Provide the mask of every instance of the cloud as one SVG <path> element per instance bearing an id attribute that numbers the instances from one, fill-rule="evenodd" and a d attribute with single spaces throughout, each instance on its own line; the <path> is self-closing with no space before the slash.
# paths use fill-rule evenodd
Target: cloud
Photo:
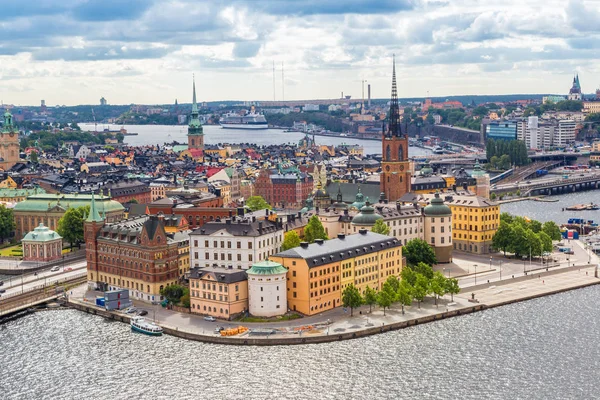
<path id="1" fill-rule="evenodd" d="M 41 49 L 33 52 L 33 56 L 34 60 L 44 61 L 51 60 L 78 61 L 118 60 L 131 59 L 146 59 L 161 58 L 170 52 L 170 48 L 133 48 L 106 46 L 87 46 L 82 48 Z"/>
<path id="2" fill-rule="evenodd" d="M 72 9 L 72 14 L 77 20 L 84 21 L 104 21 L 127 20 L 135 19 L 141 15 L 152 6 L 153 0 L 129 0 L 125 1 L 117 0 L 85 0 Z"/>
<path id="3" fill-rule="evenodd" d="M 235 44 L 233 50 L 233 55 L 237 58 L 249 58 L 253 57 L 257 54 L 261 47 L 261 42 L 239 42 Z"/>
<path id="4" fill-rule="evenodd" d="M 304 0 L 300 1 L 278 0 L 261 0 L 250 3 L 254 7 L 261 9 L 269 14 L 280 15 L 324 15 L 339 14 L 389 14 L 412 9 L 414 6 L 413 1 L 407 0 L 380 0 L 376 2 L 369 0 L 350 0 L 340 1 Z"/>

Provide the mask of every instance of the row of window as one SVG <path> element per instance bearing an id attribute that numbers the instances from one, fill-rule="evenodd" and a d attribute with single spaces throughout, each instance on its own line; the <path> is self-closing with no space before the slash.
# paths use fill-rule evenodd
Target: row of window
<path id="1" fill-rule="evenodd" d="M 445 244 L 446 242 L 445 237 L 442 236 L 440 239 L 440 244 Z M 431 237 L 430 243 L 433 245 L 436 243 L 435 238 L 436 237 Z M 452 237 L 448 236 L 447 243 L 451 243 L 451 238 Z"/>
<path id="2" fill-rule="evenodd" d="M 205 304 L 202 309 L 206 312 L 212 312 L 216 313 L 217 312 L 217 308 L 215 307 L 207 307 Z M 220 308 L 220 312 L 221 314 L 226 313 L 224 314 L 229 314 L 229 310 L 227 309 Z M 196 309 L 196 303 L 192 304 L 192 309 Z M 200 306 L 198 306 L 198 309 L 200 309 Z"/>
<path id="3" fill-rule="evenodd" d="M 212 247 L 210 246 L 211 240 L 204 240 L 204 248 L 226 248 L 231 249 L 233 245 L 233 242 L 229 240 L 225 241 L 223 240 L 219 241 L 215 240 L 212 241 Z M 262 240 L 258 240 L 258 248 L 262 248 L 279 243 L 281 240 L 281 236 L 276 236 Z M 253 249 L 253 241 L 246 241 L 246 249 Z M 238 240 L 234 243 L 237 249 L 242 249 L 242 242 Z M 195 239 L 194 242 L 194 247 L 199 248 L 199 240 Z"/>

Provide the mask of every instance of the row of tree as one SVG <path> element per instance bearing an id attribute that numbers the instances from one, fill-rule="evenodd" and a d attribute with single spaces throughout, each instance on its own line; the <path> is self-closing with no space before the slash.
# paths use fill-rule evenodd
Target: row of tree
<path id="1" fill-rule="evenodd" d="M 418 307 L 427 295 L 434 295 L 436 306 L 438 298 L 448 294 L 454 295 L 460 292 L 458 281 L 453 278 L 447 278 L 440 272 L 434 272 L 431 266 L 421 262 L 414 266 L 407 266 L 402 270 L 401 279 L 391 276 L 386 280 L 379 291 L 367 286 L 362 294 L 352 283 L 342 291 L 342 302 L 343 306 L 351 309 L 351 316 L 353 316 L 353 310 L 362 305 L 369 305 L 369 313 L 374 305 L 379 305 L 385 313 L 394 303 L 400 303 L 404 315 L 404 307 L 411 305 L 413 301 L 418 301 Z"/>
<path id="2" fill-rule="evenodd" d="M 529 220 L 519 216 L 513 216 L 507 213 L 502 213 L 499 227 L 493 238 L 493 246 L 496 250 L 501 251 L 506 255 L 506 253 L 513 253 L 517 257 L 526 255 L 530 255 L 536 257 L 541 255 L 545 252 L 551 252 L 553 247 L 552 240 L 561 240 L 561 235 L 559 227 L 552 221 L 541 223 L 535 220 Z"/>
<path id="3" fill-rule="evenodd" d="M 494 162 L 498 163 L 498 157 L 501 161 L 503 155 L 507 155 L 509 158 L 504 160 L 511 164 L 518 166 L 526 165 L 530 163 L 530 159 L 528 157 L 527 148 L 525 142 L 518 140 L 510 140 L 512 141 L 488 139 L 486 145 L 486 154 L 487 160 L 491 163 L 493 157 L 497 157 Z"/>
<path id="4" fill-rule="evenodd" d="M 541 116 L 544 112 L 551 111 L 567 111 L 578 112 L 583 109 L 583 102 L 575 100 L 566 100 L 555 103 L 551 102 L 547 102 L 539 106 L 533 107 L 528 107 L 524 110 L 523 117 L 534 116 Z"/>

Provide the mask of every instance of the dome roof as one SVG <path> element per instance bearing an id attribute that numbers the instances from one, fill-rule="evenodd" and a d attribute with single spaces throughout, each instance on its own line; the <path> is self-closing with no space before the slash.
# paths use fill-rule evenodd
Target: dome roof
<path id="1" fill-rule="evenodd" d="M 252 264 L 252 266 L 247 272 L 248 275 L 274 275 L 287 273 L 287 269 L 278 263 L 267 260 Z"/>
<path id="2" fill-rule="evenodd" d="M 430 165 L 429 161 L 427 160 L 424 165 L 421 169 L 420 171 L 421 175 L 425 176 L 429 176 L 433 174 L 433 170 Z"/>
<path id="3" fill-rule="evenodd" d="M 471 176 L 474 178 L 482 176 L 486 174 L 486 172 L 482 169 L 480 163 L 479 165 L 479 160 L 476 160 L 476 161 L 473 172 L 472 172 Z"/>
<path id="4" fill-rule="evenodd" d="M 360 210 L 365 206 L 364 197 L 364 196 L 361 191 L 360 186 L 358 187 L 358 191 L 355 197 L 355 202 L 350 205 L 350 208 L 355 208 L 359 210 Z"/>
<path id="5" fill-rule="evenodd" d="M 377 220 L 384 218 L 380 215 L 375 213 L 375 209 L 371 206 L 367 200 L 366 205 L 362 207 L 357 215 L 353 217 L 352 222 L 353 225 L 368 226 L 373 226 Z"/>
<path id="6" fill-rule="evenodd" d="M 322 187 L 320 180 L 317 184 L 317 189 L 314 191 L 313 196 L 314 199 L 325 199 L 323 198 L 329 199 L 329 195 L 327 193 Z"/>
<path id="7" fill-rule="evenodd" d="M 445 205 L 443 199 L 440 198 L 439 192 L 436 192 L 434 197 L 431 201 L 430 205 L 429 205 L 424 208 L 424 212 L 425 216 L 451 216 L 452 214 L 451 209 Z"/>
<path id="8" fill-rule="evenodd" d="M 59 234 L 40 223 L 40 225 L 34 229 L 35 230 L 30 232 L 21 240 L 25 241 L 44 242 L 55 240 L 58 239 L 63 239 Z"/>

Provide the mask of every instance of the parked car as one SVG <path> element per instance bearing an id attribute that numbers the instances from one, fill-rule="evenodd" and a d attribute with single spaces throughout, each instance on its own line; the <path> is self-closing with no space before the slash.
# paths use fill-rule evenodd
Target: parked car
<path id="1" fill-rule="evenodd" d="M 221 326 L 222 327 L 216 327 L 214 332 L 217 334 L 221 332 L 221 331 L 225 329 L 225 328 Z"/>
<path id="2" fill-rule="evenodd" d="M 140 310 L 138 313 L 139 316 L 144 316 L 148 314 L 149 313 L 145 310 Z"/>
<path id="3" fill-rule="evenodd" d="M 129 307 L 125 312 L 128 314 L 132 314 L 137 312 L 137 308 L 133 307 Z"/>
<path id="4" fill-rule="evenodd" d="M 4 289 L 0 289 L 0 294 L 2 294 L 6 292 L 6 290 Z"/>
<path id="5" fill-rule="evenodd" d="M 216 318 L 212 316 L 205 316 L 204 319 L 205 321 L 214 322 L 216 321 Z"/>
<path id="6" fill-rule="evenodd" d="M 51 272 L 55 272 L 60 270 L 60 267 L 59 266 L 55 266 L 50 269 Z"/>

